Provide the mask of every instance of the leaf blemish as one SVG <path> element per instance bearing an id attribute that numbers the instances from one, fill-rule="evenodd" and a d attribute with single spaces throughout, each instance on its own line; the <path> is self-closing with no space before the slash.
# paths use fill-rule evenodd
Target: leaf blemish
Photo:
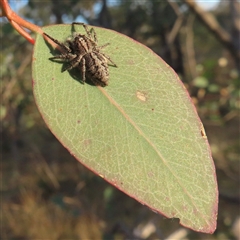
<path id="1" fill-rule="evenodd" d="M 203 138 L 207 139 L 207 136 L 204 128 L 202 122 L 201 125 L 201 134 Z"/>
<path id="2" fill-rule="evenodd" d="M 85 147 L 90 145 L 92 143 L 91 139 L 87 139 L 83 141 L 83 144 Z"/>
<path id="3" fill-rule="evenodd" d="M 145 102 L 147 99 L 146 94 L 142 92 L 138 91 L 136 93 L 137 98 L 142 101 Z"/>
<path id="4" fill-rule="evenodd" d="M 129 59 L 127 63 L 130 65 L 134 65 L 135 63 L 135 61 L 131 59 Z"/>

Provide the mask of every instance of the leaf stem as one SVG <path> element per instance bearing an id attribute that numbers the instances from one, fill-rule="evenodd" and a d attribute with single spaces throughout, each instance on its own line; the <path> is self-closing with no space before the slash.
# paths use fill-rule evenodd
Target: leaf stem
<path id="1" fill-rule="evenodd" d="M 43 35 L 43 33 L 42 29 L 38 26 L 27 21 L 18 16 L 10 7 L 8 3 L 8 0 L 0 0 L 0 4 L 2 8 L 3 12 L 3 16 L 4 14 L 8 19 L 11 25 L 24 37 L 32 44 L 34 44 L 35 41 L 30 35 L 24 28 L 26 28 L 34 32 L 36 32 L 42 35 Z"/>

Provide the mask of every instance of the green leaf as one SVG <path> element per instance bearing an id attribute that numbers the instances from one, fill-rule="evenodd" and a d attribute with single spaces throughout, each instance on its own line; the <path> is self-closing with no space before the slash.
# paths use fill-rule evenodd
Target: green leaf
<path id="1" fill-rule="evenodd" d="M 103 88 L 81 83 L 72 77 L 68 71 L 61 73 L 62 64 L 47 59 L 56 54 L 40 35 L 37 36 L 33 57 L 33 87 L 36 103 L 46 123 L 53 133 L 66 148 L 85 166 L 124 192 L 155 211 L 171 218 L 179 218 L 182 225 L 197 231 L 211 233 L 215 231 L 217 214 L 218 196 L 215 169 L 207 139 L 201 122 L 186 90 L 176 74 L 166 63 L 148 48 L 121 34 L 108 30 L 95 27 L 100 46 L 110 41 L 110 45 L 102 50 L 117 64 L 118 68 L 109 66 L 110 75 L 109 86 Z M 45 32 L 60 41 L 64 41 L 71 33 L 71 25 L 56 25 L 43 28 Z M 84 34 L 83 26 L 77 26 L 77 31 Z"/>

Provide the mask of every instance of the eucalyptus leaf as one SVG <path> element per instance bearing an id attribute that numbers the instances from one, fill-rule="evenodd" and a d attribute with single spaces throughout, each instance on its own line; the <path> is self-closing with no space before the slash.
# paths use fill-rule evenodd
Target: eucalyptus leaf
<path id="1" fill-rule="evenodd" d="M 102 88 L 87 83 L 82 84 L 80 79 L 67 71 L 61 72 L 63 64 L 48 59 L 59 52 L 51 48 L 39 34 L 37 37 L 33 57 L 33 87 L 36 103 L 46 124 L 62 144 L 85 166 L 124 192 L 150 208 L 170 218 L 179 218 L 182 225 L 197 231 L 208 233 L 215 232 L 218 202 L 218 193 L 215 170 L 208 141 L 202 124 L 184 86 L 174 71 L 158 56 L 145 46 L 121 34 L 110 30 L 94 27 L 98 37 L 99 46 L 109 42 L 109 46 L 103 49 L 104 53 L 111 57 L 118 67 L 109 66 L 110 75 L 109 86 Z M 42 28 L 46 33 L 60 41 L 64 41 L 72 34 L 70 25 L 56 25 Z M 84 30 L 81 26 L 77 26 L 77 32 L 85 34 Z"/>

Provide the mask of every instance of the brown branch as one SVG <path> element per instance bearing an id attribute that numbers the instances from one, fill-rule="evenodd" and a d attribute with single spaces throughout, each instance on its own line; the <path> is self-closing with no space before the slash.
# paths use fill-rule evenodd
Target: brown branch
<path id="1" fill-rule="evenodd" d="M 191 78 L 193 79 L 197 77 L 196 66 L 197 65 L 196 62 L 194 46 L 194 41 L 193 26 L 195 18 L 195 15 L 190 14 L 187 20 L 186 33 L 186 48 L 187 62 L 190 74 L 191 74 Z"/>
<path id="2" fill-rule="evenodd" d="M 237 63 L 240 59 L 240 53 L 235 47 L 235 45 L 234 45 L 230 34 L 222 28 L 212 14 L 205 11 L 194 2 L 194 0 L 181 0 L 186 3 L 189 7 L 205 25 L 216 37 L 231 53 L 233 56 L 237 61 Z"/>
<path id="3" fill-rule="evenodd" d="M 172 29 L 171 30 L 171 31 L 168 36 L 167 41 L 168 39 L 168 44 L 171 45 L 174 41 L 176 37 L 179 32 L 180 28 L 182 27 L 183 19 L 183 15 L 179 8 L 178 4 L 174 2 L 173 2 L 170 0 L 168 0 L 169 5 L 171 6 L 175 13 L 177 17 L 177 18 Z"/>

